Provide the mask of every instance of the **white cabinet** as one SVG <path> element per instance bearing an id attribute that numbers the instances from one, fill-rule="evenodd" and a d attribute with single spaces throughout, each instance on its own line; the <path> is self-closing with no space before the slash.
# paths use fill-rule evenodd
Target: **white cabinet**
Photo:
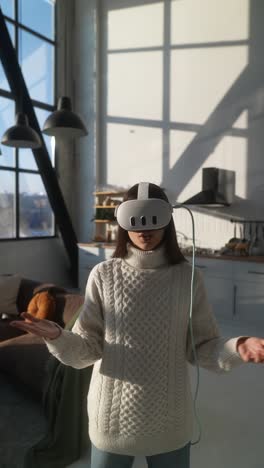
<path id="1" fill-rule="evenodd" d="M 212 306 L 217 319 L 220 324 L 230 323 L 233 326 L 243 326 L 263 330 L 262 335 L 264 332 L 264 264 L 245 261 L 233 260 L 201 259 L 197 257 L 196 265 L 203 272 L 209 300 Z"/>
<path id="2" fill-rule="evenodd" d="M 236 298 L 235 319 L 241 322 L 258 327 L 258 326 L 262 327 L 263 332 L 264 330 L 264 289 L 262 284 L 258 282 L 247 282 L 241 281 L 237 283 Z"/>
<path id="3" fill-rule="evenodd" d="M 213 308 L 213 311 L 216 317 L 219 322 L 227 322 L 234 318 L 235 302 L 235 293 L 234 286 L 231 280 L 219 277 L 214 277 L 206 274 L 205 279 L 205 283 L 207 290 L 208 298 Z"/>
<path id="4" fill-rule="evenodd" d="M 233 268 L 233 262 L 226 260 L 222 260 L 203 258 L 196 258 L 196 267 L 202 270 L 208 295 L 208 298 L 211 304 L 215 315 L 219 323 L 229 322 L 232 318 L 234 311 L 234 299 Z"/>
<path id="5" fill-rule="evenodd" d="M 200 269 L 204 274 L 206 276 L 228 279 L 228 278 L 232 279 L 233 275 L 233 262 L 229 260 L 222 260 L 211 258 L 207 258 L 197 257 L 195 263 L 196 267 Z"/>
<path id="6" fill-rule="evenodd" d="M 234 283 L 236 287 L 235 308 L 235 319 L 237 323 L 244 325 L 244 324 L 251 328 L 255 328 L 262 336 L 264 333 L 264 265 L 255 263 L 246 262 L 240 266 L 239 262 L 234 265 Z"/>

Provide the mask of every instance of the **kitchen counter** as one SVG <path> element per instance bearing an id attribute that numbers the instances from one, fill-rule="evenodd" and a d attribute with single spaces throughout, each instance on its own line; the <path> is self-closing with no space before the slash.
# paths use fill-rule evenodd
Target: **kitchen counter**
<path id="1" fill-rule="evenodd" d="M 206 255 L 196 254 L 196 257 L 203 258 L 213 259 L 220 260 L 227 260 L 236 261 L 249 262 L 260 263 L 264 263 L 264 256 L 246 256 L 218 255 Z M 185 253 L 186 256 L 191 256 L 191 254 L 186 255 Z"/>
<path id="2" fill-rule="evenodd" d="M 204 254 L 200 254 L 196 253 L 195 257 L 200 258 L 204 258 L 218 260 L 223 260 L 240 261 L 245 262 L 264 263 L 264 256 L 240 256 L 230 255 Z M 88 248 L 92 247 L 106 249 L 113 249 L 115 248 L 115 244 L 111 243 L 97 242 L 93 242 L 89 243 L 79 243 L 78 246 L 82 248 Z M 185 253 L 183 252 L 184 255 L 189 257 L 192 255 L 191 252 Z"/>

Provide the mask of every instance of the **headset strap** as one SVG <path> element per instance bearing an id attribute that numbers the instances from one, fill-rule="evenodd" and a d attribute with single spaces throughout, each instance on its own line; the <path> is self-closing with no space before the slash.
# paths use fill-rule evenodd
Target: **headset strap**
<path id="1" fill-rule="evenodd" d="M 138 190 L 137 199 L 142 199 L 144 200 L 149 199 L 149 183 L 145 182 L 142 182 L 138 184 Z"/>

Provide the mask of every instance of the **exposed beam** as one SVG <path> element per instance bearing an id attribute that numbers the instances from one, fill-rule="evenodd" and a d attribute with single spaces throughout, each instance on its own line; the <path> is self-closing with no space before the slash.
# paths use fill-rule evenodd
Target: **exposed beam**
<path id="1" fill-rule="evenodd" d="M 76 286 L 78 279 L 78 255 L 77 238 L 73 228 L 72 223 L 59 186 L 55 170 L 52 166 L 47 148 L 39 126 L 38 122 L 30 96 L 18 61 L 17 56 L 7 29 L 4 17 L 0 7 L 0 58 L 12 93 L 17 104 L 21 104 L 22 110 L 27 116 L 31 127 L 36 130 L 40 137 L 43 145 L 40 148 L 32 150 L 38 168 L 44 184 L 51 207 L 54 213 L 57 225 L 59 229 L 68 255 L 70 260 L 72 277 Z"/>

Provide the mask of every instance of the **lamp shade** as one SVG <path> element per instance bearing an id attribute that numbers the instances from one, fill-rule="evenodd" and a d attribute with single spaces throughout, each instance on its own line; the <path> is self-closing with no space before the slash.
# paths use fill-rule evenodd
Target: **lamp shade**
<path id="1" fill-rule="evenodd" d="M 88 134 L 87 128 L 81 118 L 77 114 L 72 111 L 71 102 L 69 97 L 64 96 L 64 97 L 59 98 L 57 110 L 50 115 L 45 122 L 42 130 L 44 134 L 51 136 L 59 137 L 67 139 L 68 138 L 78 138 L 84 136 Z"/>
<path id="2" fill-rule="evenodd" d="M 1 143 L 6 146 L 18 148 L 29 148 L 34 149 L 40 147 L 42 143 L 39 135 L 34 129 L 30 127 L 28 123 L 28 119 L 26 115 L 22 113 L 17 113 L 16 118 L 16 122 L 15 126 L 10 127 L 4 134 L 2 137 Z"/>

